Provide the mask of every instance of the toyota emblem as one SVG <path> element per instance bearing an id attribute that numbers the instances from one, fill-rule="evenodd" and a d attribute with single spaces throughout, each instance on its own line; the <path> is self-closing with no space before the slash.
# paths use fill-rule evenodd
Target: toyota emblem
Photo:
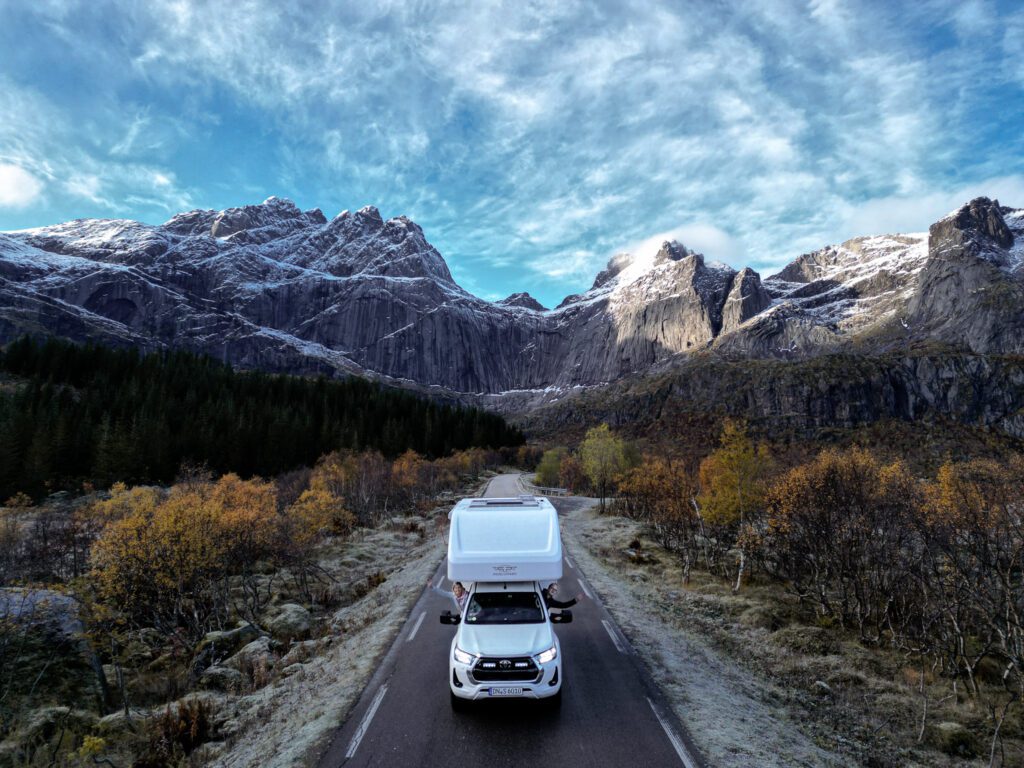
<path id="1" fill-rule="evenodd" d="M 512 665 L 511 661 L 507 659 L 504 659 L 499 662 L 499 667 L 502 669 L 510 669 Z"/>

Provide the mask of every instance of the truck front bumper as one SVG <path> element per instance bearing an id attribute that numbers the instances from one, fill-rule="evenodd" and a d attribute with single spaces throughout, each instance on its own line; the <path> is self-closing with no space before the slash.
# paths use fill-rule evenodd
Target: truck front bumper
<path id="1" fill-rule="evenodd" d="M 453 660 L 450 664 L 450 687 L 453 695 L 463 699 L 472 700 L 507 698 L 543 699 L 556 695 L 560 690 L 562 682 L 562 675 L 560 659 L 556 659 L 548 663 L 539 665 L 540 675 L 529 680 L 492 682 L 476 680 L 473 676 L 471 666 Z"/>

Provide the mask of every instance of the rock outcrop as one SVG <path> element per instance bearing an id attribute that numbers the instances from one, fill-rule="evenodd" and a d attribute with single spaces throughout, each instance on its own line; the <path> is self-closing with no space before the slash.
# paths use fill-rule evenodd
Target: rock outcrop
<path id="1" fill-rule="evenodd" d="M 124 220 L 85 220 L 0 235 L 0 343 L 27 332 L 155 349 L 183 346 L 241 366 L 297 373 L 356 374 L 458 394 L 559 392 L 626 379 L 683 362 L 694 353 L 709 350 L 729 357 L 797 359 L 835 353 L 892 353 L 929 340 L 979 354 L 1018 353 L 1024 349 L 1024 305 L 1022 301 L 1024 213 L 980 197 L 934 225 L 929 234 L 860 237 L 804 255 L 764 282 L 756 272 L 712 262 L 678 242 L 664 242 L 655 253 L 618 254 L 597 277 L 591 288 L 549 311 L 525 293 L 492 304 L 462 290 L 419 226 L 402 216 L 385 220 L 373 206 L 327 219 L 320 210 L 302 211 L 288 200 L 271 198 L 259 205 L 184 213 L 157 227 Z"/>
<path id="2" fill-rule="evenodd" d="M 998 202 L 980 197 L 931 226 L 929 234 L 929 258 L 921 273 L 916 290 L 908 305 L 908 321 L 919 335 L 967 348 L 979 353 L 1024 353 L 1024 212 L 1001 208 Z"/>

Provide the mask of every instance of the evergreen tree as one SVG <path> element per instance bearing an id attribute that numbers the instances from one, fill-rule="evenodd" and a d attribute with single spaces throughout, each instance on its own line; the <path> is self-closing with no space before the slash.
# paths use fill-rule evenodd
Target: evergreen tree
<path id="1" fill-rule="evenodd" d="M 431 459 L 470 447 L 495 448 L 522 444 L 523 434 L 495 414 L 432 400 L 356 378 L 329 380 L 237 371 L 213 359 L 183 351 L 166 351 L 144 355 L 133 349 L 110 349 L 95 345 L 80 346 L 54 339 L 39 341 L 25 337 L 0 350 L 0 373 L 11 380 L 0 395 L 0 498 L 24 490 L 38 496 L 50 487 L 76 489 L 85 481 L 103 487 L 119 480 L 137 483 L 170 483 L 184 460 L 208 466 L 212 471 L 267 476 L 314 463 L 322 454 L 341 449 L 376 449 L 391 459 L 411 449 Z"/>

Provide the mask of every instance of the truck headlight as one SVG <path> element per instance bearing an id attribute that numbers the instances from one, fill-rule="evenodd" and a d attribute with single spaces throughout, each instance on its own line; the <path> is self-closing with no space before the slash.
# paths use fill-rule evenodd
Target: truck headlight
<path id="1" fill-rule="evenodd" d="M 550 662 L 557 658 L 557 650 L 556 646 L 552 646 L 552 647 L 544 651 L 537 655 L 537 661 L 541 664 L 545 664 Z"/>
<path id="2" fill-rule="evenodd" d="M 467 652 L 456 646 L 453 655 L 455 660 L 460 663 L 467 665 L 472 665 L 476 658 L 475 656 Z"/>

